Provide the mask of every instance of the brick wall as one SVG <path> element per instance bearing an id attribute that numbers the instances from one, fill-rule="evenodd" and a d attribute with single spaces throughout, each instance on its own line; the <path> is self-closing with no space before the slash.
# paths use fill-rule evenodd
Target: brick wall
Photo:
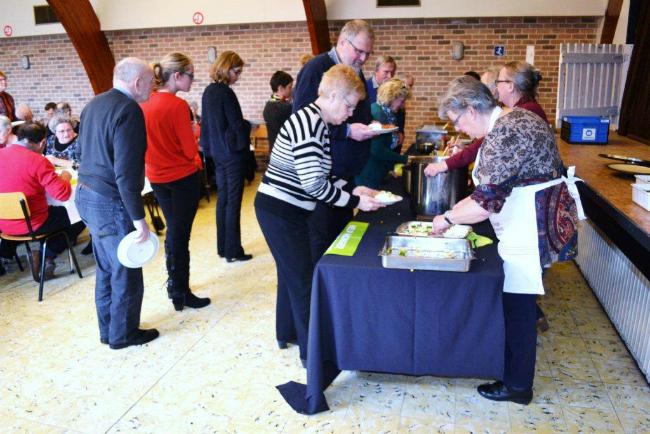
<path id="1" fill-rule="evenodd" d="M 461 20 L 439 19 L 401 19 L 372 21 L 376 34 L 375 53 L 390 54 L 398 61 L 398 76 L 409 72 L 417 79 L 412 99 L 407 102 L 407 141 L 413 140 L 413 129 L 436 120 L 436 103 L 450 79 L 470 69 L 480 72 L 487 66 L 511 60 L 524 60 L 526 45 L 535 45 L 535 63 L 545 76 L 540 86 L 540 101 L 550 119 L 554 119 L 555 111 L 559 49 L 560 42 L 594 43 L 597 35 L 597 19 L 590 17 L 517 17 L 511 18 L 470 18 Z M 219 52 L 228 49 L 236 50 L 248 64 L 239 82 L 234 86 L 246 117 L 261 120 L 261 111 L 270 91 L 267 80 L 276 69 L 283 69 L 296 77 L 299 56 L 310 51 L 309 35 L 304 23 L 266 23 L 262 24 L 227 25 L 106 32 L 116 60 L 125 56 L 138 56 L 150 61 L 157 60 L 169 51 L 176 50 L 186 53 L 194 59 L 196 80 L 190 93 L 178 95 L 200 103 L 201 92 L 209 82 L 208 73 L 207 46 L 216 46 Z M 92 96 L 92 90 L 72 45 L 65 35 L 0 39 L 0 68 L 9 75 L 9 90 L 18 102 L 27 102 L 39 117 L 46 101 L 68 100 L 77 114 Z M 465 58 L 460 61 L 451 60 L 450 43 L 456 39 L 465 43 Z M 31 54 L 32 69 L 24 70 L 19 66 L 22 54 Z M 506 58 L 493 57 L 493 45 L 506 45 Z M 343 22 L 332 22 L 330 28 L 333 41 Z M 367 62 L 366 75 L 370 75 L 375 61 L 373 57 Z"/>

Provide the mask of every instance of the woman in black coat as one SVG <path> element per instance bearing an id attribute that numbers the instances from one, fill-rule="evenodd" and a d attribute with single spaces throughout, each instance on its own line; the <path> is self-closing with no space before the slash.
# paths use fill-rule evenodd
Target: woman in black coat
<path id="1" fill-rule="evenodd" d="M 244 62 L 236 52 L 224 51 L 210 67 L 210 76 L 214 82 L 207 86 L 202 97 L 202 121 L 200 142 L 203 150 L 212 158 L 215 164 L 215 174 L 218 192 L 216 211 L 217 237 L 217 251 L 220 257 L 225 257 L 229 262 L 250 260 L 253 256 L 245 253 L 241 245 L 240 214 L 244 183 L 245 166 L 249 152 L 251 125 L 244 118 L 236 95 L 230 87 L 238 80 L 243 70 Z"/>

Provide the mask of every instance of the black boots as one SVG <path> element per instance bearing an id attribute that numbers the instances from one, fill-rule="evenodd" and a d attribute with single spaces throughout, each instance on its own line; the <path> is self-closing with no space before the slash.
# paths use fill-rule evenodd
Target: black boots
<path id="1" fill-rule="evenodd" d="M 192 293 L 189 287 L 189 261 L 190 263 L 189 251 L 179 255 L 167 254 L 166 258 L 166 262 L 168 274 L 167 287 L 168 295 L 172 302 L 176 311 L 182 311 L 184 307 L 188 307 L 198 309 L 206 306 L 210 304 L 210 299 L 198 297 Z"/>

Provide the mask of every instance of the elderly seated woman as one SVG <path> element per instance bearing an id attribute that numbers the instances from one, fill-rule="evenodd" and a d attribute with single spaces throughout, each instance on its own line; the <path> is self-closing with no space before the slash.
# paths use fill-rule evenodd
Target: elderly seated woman
<path id="1" fill-rule="evenodd" d="M 408 157 L 396 151 L 399 147 L 399 131 L 388 134 L 381 134 L 373 138 L 371 142 L 371 152 L 370 157 L 362 171 L 355 179 L 356 185 L 363 185 L 373 188 L 378 188 L 386 176 L 392 169 L 396 163 L 407 163 Z M 403 81 L 398 79 L 389 79 L 380 85 L 377 92 L 377 101 L 370 106 L 373 119 L 383 125 L 397 126 L 397 115 L 403 106 L 409 94 L 409 89 Z"/>
<path id="2" fill-rule="evenodd" d="M 0 148 L 3 148 L 12 143 L 16 143 L 16 136 L 12 132 L 12 123 L 9 118 L 3 115 L 0 115 Z"/>
<path id="3" fill-rule="evenodd" d="M 340 125 L 352 114 L 359 100 L 365 97 L 365 86 L 352 67 L 336 64 L 323 75 L 316 100 L 290 116 L 280 129 L 271 154 L 268 168 L 259 187 L 255 200 L 256 215 L 264 236 L 276 263 L 278 282 L 276 314 L 276 332 L 279 348 L 286 348 L 288 341 L 298 341 L 300 357 L 304 362 L 307 356 L 307 347 L 311 286 L 314 263 L 311 258 L 310 235 L 308 220 L 318 201 L 337 207 L 358 208 L 365 211 L 372 211 L 383 205 L 374 198 L 375 190 L 359 186 L 352 189 L 342 180 L 331 179 L 330 172 L 332 168 L 328 125 Z"/>
<path id="4" fill-rule="evenodd" d="M 490 400 L 527 404 L 531 401 L 536 355 L 536 294 L 544 294 L 542 267 L 550 267 L 553 262 L 571 259 L 576 256 L 578 215 L 583 216 L 574 178 L 563 178 L 564 167 L 559 155 L 553 132 L 541 117 L 523 108 L 500 108 L 487 86 L 470 77 L 461 77 L 454 80 L 439 105 L 439 117 L 451 120 L 456 128 L 472 137 L 484 137 L 472 175 L 476 189 L 471 195 L 455 205 L 453 209 L 433 219 L 434 230 L 440 232 L 457 223 L 473 224 L 489 218 L 500 241 L 498 251 L 503 260 L 504 278 L 503 308 L 505 331 L 504 376 L 498 381 L 477 387 L 479 394 Z"/>
<path id="5" fill-rule="evenodd" d="M 68 116 L 58 115 L 52 118 L 48 124 L 49 128 L 55 133 L 49 136 L 46 141 L 45 156 L 56 166 L 76 169 L 78 162 L 76 154 L 79 147 L 78 139 L 78 135 L 74 130 L 73 122 Z"/>
<path id="6" fill-rule="evenodd" d="M 64 201 L 69 199 L 72 191 L 70 182 L 71 176 L 69 172 L 64 171 L 58 176 L 53 165 L 42 154 L 45 143 L 46 129 L 38 123 L 26 123 L 17 128 L 17 142 L 0 150 L 0 185 L 0 192 L 23 192 L 26 197 L 30 212 L 32 227 L 36 234 L 47 233 L 64 229 L 73 245 L 84 226 L 82 222 L 71 225 L 66 209 L 60 206 L 48 206 L 46 194 L 58 200 Z M 45 278 L 52 278 L 54 274 L 56 256 L 68 247 L 63 237 L 55 237 L 48 242 L 45 258 Z M 0 231 L 12 235 L 23 235 L 29 232 L 24 220 L 0 220 Z M 31 262 L 33 278 L 39 282 L 41 253 L 34 250 Z"/>

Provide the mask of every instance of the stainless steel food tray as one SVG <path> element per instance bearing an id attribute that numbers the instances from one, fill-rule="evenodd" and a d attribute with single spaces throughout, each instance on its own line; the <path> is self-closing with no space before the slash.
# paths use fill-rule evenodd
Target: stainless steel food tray
<path id="1" fill-rule="evenodd" d="M 380 253 L 382 257 L 382 266 L 386 268 L 451 271 L 465 272 L 469 271 L 471 260 L 475 257 L 467 239 L 454 239 L 389 235 Z"/>

